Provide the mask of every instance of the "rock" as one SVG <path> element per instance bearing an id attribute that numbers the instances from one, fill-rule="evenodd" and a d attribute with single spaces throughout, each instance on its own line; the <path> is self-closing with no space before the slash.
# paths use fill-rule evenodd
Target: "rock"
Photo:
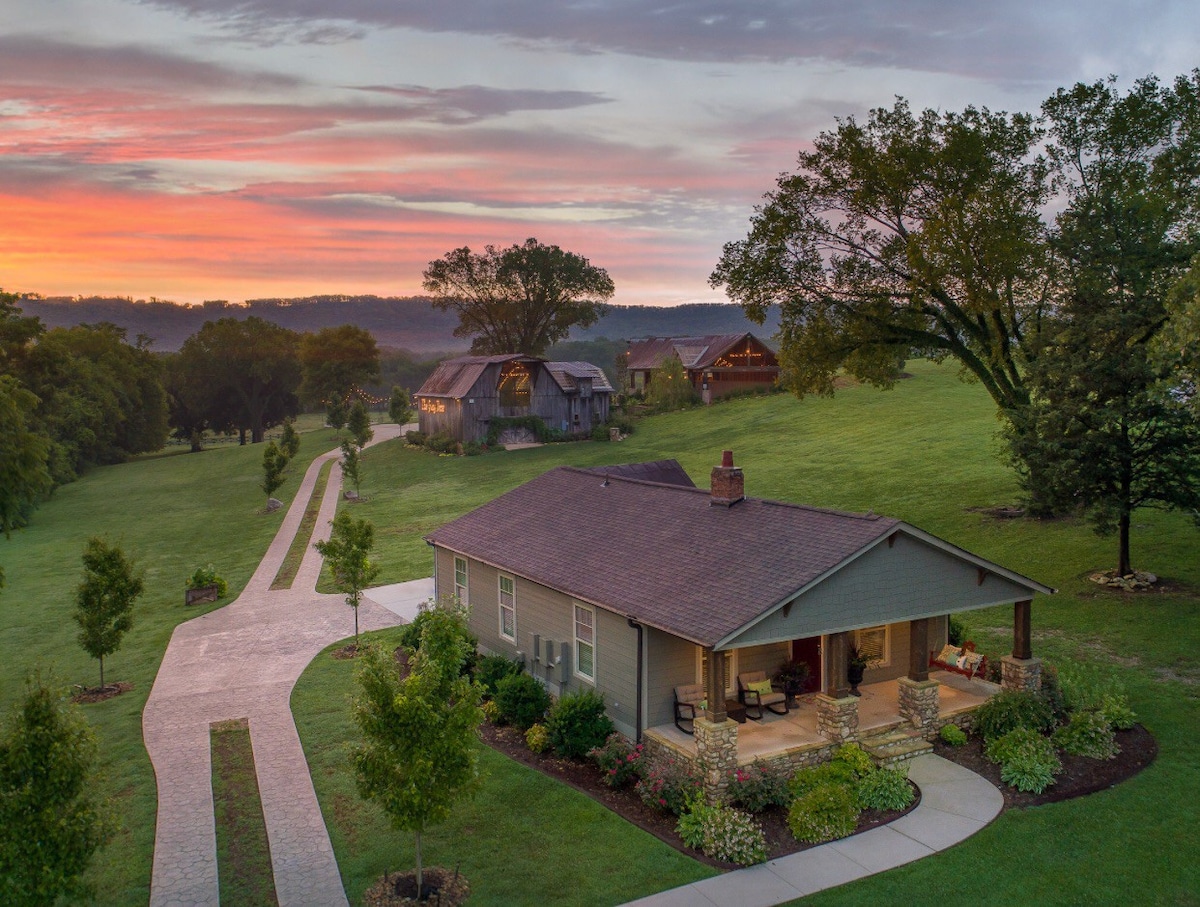
<path id="1" fill-rule="evenodd" d="M 1158 578 L 1155 574 L 1145 571 L 1136 571 L 1135 576 L 1138 581 L 1148 584 L 1153 584 L 1158 582 Z"/>
<path id="2" fill-rule="evenodd" d="M 268 513 L 272 513 L 280 509 L 283 505 L 282 501 L 279 500 L 272 497 L 268 499 L 266 510 Z"/>
<path id="3" fill-rule="evenodd" d="M 352 489 L 346 489 L 343 493 L 345 499 L 351 501 L 355 501 L 359 499 L 358 493 Z"/>

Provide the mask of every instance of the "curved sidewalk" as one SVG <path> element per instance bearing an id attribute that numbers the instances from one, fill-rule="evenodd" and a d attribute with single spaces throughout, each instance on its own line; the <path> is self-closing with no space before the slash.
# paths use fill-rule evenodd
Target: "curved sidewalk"
<path id="1" fill-rule="evenodd" d="M 644 898 L 630 903 L 650 907 L 770 907 L 909 863 L 953 846 L 986 827 L 1003 809 L 1003 796 L 995 786 L 970 770 L 929 753 L 912 760 L 909 776 L 921 789 L 921 801 L 917 808 L 890 824 L 742 870 L 734 871 Z"/>
<path id="2" fill-rule="evenodd" d="M 294 539 L 322 465 L 340 454 L 335 450 L 313 460 L 269 549 L 241 595 L 229 605 L 176 626 L 143 713 L 143 737 L 157 777 L 158 803 L 150 905 L 217 905 L 219 899 L 212 792 L 209 726 L 217 720 L 248 718 L 279 905 L 345 905 L 347 900 L 290 709 L 290 693 L 301 672 L 324 647 L 353 633 L 353 617 L 342 596 L 314 592 L 321 567 L 321 556 L 309 545 L 291 590 L 273 591 L 269 588 Z M 431 578 L 391 587 L 387 603 L 378 603 L 368 594 L 358 610 L 361 630 L 372 630 L 394 625 L 432 594 Z M 312 539 L 328 538 L 341 486 L 339 466 L 333 465 Z M 375 443 L 398 436 L 400 426 L 376 425 Z"/>

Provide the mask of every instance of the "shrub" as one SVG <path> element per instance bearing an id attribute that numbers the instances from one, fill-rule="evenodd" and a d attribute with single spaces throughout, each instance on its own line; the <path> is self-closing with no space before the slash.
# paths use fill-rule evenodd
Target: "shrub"
<path id="1" fill-rule="evenodd" d="M 645 767 L 643 756 L 644 750 L 641 744 L 635 746 L 618 733 L 611 733 L 603 745 L 592 749 L 588 755 L 596 764 L 602 773 L 604 782 L 610 787 L 619 789 L 628 786 L 641 778 Z"/>
<path id="2" fill-rule="evenodd" d="M 1017 728 L 991 741 L 985 747 L 986 757 L 1001 765 L 1001 777 L 1003 781 L 1019 790 L 1040 793 L 1054 782 L 1054 776 L 1062 771 L 1061 762 L 1051 741 L 1034 730 L 1027 728 Z"/>
<path id="3" fill-rule="evenodd" d="M 591 441 L 602 442 L 609 441 L 609 433 L 607 427 L 601 424 L 598 424 L 591 429 L 590 436 Z"/>
<path id="4" fill-rule="evenodd" d="M 547 721 L 551 744 L 558 754 L 565 757 L 580 758 L 596 747 L 601 746 L 614 731 L 613 723 L 606 713 L 603 696 L 591 690 L 585 690 L 560 697 L 551 709 Z"/>
<path id="5" fill-rule="evenodd" d="M 535 753 L 543 753 L 550 748 L 549 734 L 545 725 L 540 723 L 534 723 L 525 733 L 525 738 L 528 749 Z"/>
<path id="6" fill-rule="evenodd" d="M 633 421 L 627 418 L 610 418 L 607 427 L 614 427 L 618 428 L 621 435 L 624 436 L 632 435 L 634 432 L 634 425 Z"/>
<path id="7" fill-rule="evenodd" d="M 482 685 L 489 696 L 495 696 L 498 684 L 503 678 L 521 673 L 524 669 L 522 663 L 501 655 L 489 654 L 481 657 L 476 664 L 474 671 L 475 679 Z"/>
<path id="8" fill-rule="evenodd" d="M 218 598 L 223 598 L 227 592 L 227 581 L 219 575 L 212 563 L 203 567 L 199 567 L 186 582 L 186 588 L 192 590 L 214 585 L 217 587 Z"/>
<path id="9" fill-rule="evenodd" d="M 1006 690 L 994 696 L 976 710 L 974 718 L 974 731 L 987 742 L 1001 737 L 1018 728 L 1025 728 L 1037 731 L 1051 731 L 1055 723 L 1051 707 L 1043 698 L 1034 693 L 1026 691 Z"/>
<path id="10" fill-rule="evenodd" d="M 854 743 L 849 743 L 838 747 L 834 752 L 831 760 L 835 763 L 843 763 L 849 766 L 854 772 L 857 778 L 862 778 L 875 771 L 875 765 L 870 756 L 861 747 Z"/>
<path id="11" fill-rule="evenodd" d="M 457 453 L 458 445 L 458 441 L 448 433 L 443 431 L 429 436 L 425 439 L 425 447 L 430 450 L 437 453 L 453 454 Z"/>
<path id="12" fill-rule="evenodd" d="M 699 839 L 698 848 L 711 858 L 741 865 L 750 865 L 766 861 L 766 839 L 762 828 L 756 820 L 746 813 L 728 806 L 707 806 L 699 798 L 680 819 L 678 830 L 685 841 Z M 688 832 L 685 838 L 685 824 Z"/>
<path id="13" fill-rule="evenodd" d="M 421 447 L 425 445 L 427 437 L 424 433 L 418 430 L 410 430 L 405 433 L 405 442 L 409 445 Z"/>
<path id="14" fill-rule="evenodd" d="M 543 719 L 550 705 L 550 695 L 537 679 L 528 674 L 522 673 L 506 677 L 499 681 L 494 699 L 502 722 L 511 724 L 524 731 Z"/>
<path id="15" fill-rule="evenodd" d="M 856 784 L 858 777 L 852 766 L 843 761 L 832 761 L 798 770 L 788 782 L 789 791 L 795 799 L 807 794 L 818 787 L 828 784 L 842 785 L 852 792 Z"/>
<path id="16" fill-rule="evenodd" d="M 1039 694 L 1050 708 L 1056 723 L 1060 724 L 1066 722 L 1070 716 L 1070 711 L 1067 705 L 1060 682 L 1058 670 L 1052 665 L 1045 663 L 1043 667 L 1041 677 L 1041 687 Z"/>
<path id="17" fill-rule="evenodd" d="M 861 807 L 882 810 L 904 810 L 911 804 L 915 795 L 905 772 L 894 769 L 880 768 L 863 777 L 859 782 L 857 789 L 858 802 Z"/>
<path id="18" fill-rule="evenodd" d="M 1115 732 L 1107 717 L 1100 711 L 1075 712 L 1068 724 L 1056 730 L 1053 737 L 1053 743 L 1069 754 L 1103 760 L 1114 759 L 1120 750 L 1115 740 Z"/>
<path id="19" fill-rule="evenodd" d="M 964 641 L 968 638 L 965 624 L 959 617 L 951 615 L 948 621 L 948 643 L 952 645 L 961 647 Z"/>
<path id="20" fill-rule="evenodd" d="M 1130 707 L 1127 695 L 1123 693 L 1115 693 L 1103 695 L 1099 711 L 1113 728 L 1120 730 L 1130 730 L 1136 722 L 1136 715 Z"/>
<path id="21" fill-rule="evenodd" d="M 501 723 L 499 709 L 494 700 L 488 699 L 482 701 L 480 706 L 485 720 L 490 723 L 497 724 Z"/>
<path id="22" fill-rule="evenodd" d="M 486 439 L 486 444 L 490 447 L 495 446 L 498 442 L 500 435 L 510 428 L 521 428 L 529 430 L 539 442 L 547 442 L 555 439 L 553 435 L 562 433 L 551 432 L 540 417 L 532 415 L 516 417 L 494 417 L 489 422 L 489 429 Z"/>
<path id="23" fill-rule="evenodd" d="M 684 811 L 688 804 L 688 798 L 701 789 L 701 780 L 689 761 L 667 757 L 652 760 L 645 770 L 644 776 L 636 783 L 635 790 L 646 805 L 679 815 Z"/>
<path id="24" fill-rule="evenodd" d="M 816 786 L 796 798 L 789 807 L 788 824 L 796 840 L 808 843 L 820 843 L 845 837 L 853 833 L 856 827 L 859 810 L 855 793 L 849 785 L 837 783 L 823 783 Z"/>
<path id="25" fill-rule="evenodd" d="M 947 744 L 955 747 L 964 745 L 967 741 L 967 735 L 962 729 L 953 724 L 944 724 L 939 732 L 940 739 Z"/>
<path id="26" fill-rule="evenodd" d="M 758 813 L 771 806 L 786 807 L 792 799 L 788 786 L 787 770 L 768 763 L 764 763 L 756 760 L 750 765 L 736 770 L 731 776 L 728 789 L 729 802 L 733 805 L 741 807 L 751 813 Z"/>
<path id="27" fill-rule="evenodd" d="M 684 844 L 692 849 L 701 850 L 704 843 L 704 827 L 706 820 L 720 807 L 708 805 L 702 792 L 698 791 L 688 797 L 686 806 L 680 815 L 676 826 L 676 830 Z"/>
<path id="28" fill-rule="evenodd" d="M 487 446 L 478 441 L 468 441 L 463 446 L 463 453 L 467 456 L 476 456 L 481 455 L 487 452 Z"/>
<path id="29" fill-rule="evenodd" d="M 440 605 L 435 606 L 428 602 L 420 605 L 417 616 L 409 623 L 400 628 L 398 635 L 398 644 L 407 651 L 410 656 L 419 650 L 424 629 L 432 618 L 429 616 L 436 607 L 462 608 L 455 597 L 445 597 Z M 474 653 L 478 644 L 477 638 L 472 635 L 464 623 L 455 626 L 467 644 L 466 650 Z M 462 669 L 465 674 L 473 668 L 473 658 L 464 662 Z"/>

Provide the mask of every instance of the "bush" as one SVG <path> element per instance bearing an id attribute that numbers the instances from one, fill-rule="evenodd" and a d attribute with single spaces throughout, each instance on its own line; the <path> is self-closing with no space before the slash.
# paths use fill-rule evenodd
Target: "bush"
<path id="1" fill-rule="evenodd" d="M 988 758 L 1001 765 L 1001 777 L 1004 782 L 1023 791 L 1041 793 L 1054 782 L 1054 777 L 1062 771 L 1061 762 L 1051 741 L 1034 730 L 1027 728 L 1017 728 L 987 744 L 985 751 Z"/>
<path id="2" fill-rule="evenodd" d="M 549 735 L 545 725 L 540 723 L 534 723 L 525 733 L 525 738 L 528 749 L 535 753 L 545 753 L 550 747 Z"/>
<path id="3" fill-rule="evenodd" d="M 499 709 L 494 700 L 490 699 L 485 699 L 480 706 L 485 720 L 490 723 L 500 725 L 501 721 L 499 713 Z"/>
<path id="4" fill-rule="evenodd" d="M 858 802 L 861 807 L 882 810 L 904 810 L 911 804 L 915 795 L 905 772 L 894 769 L 880 768 L 863 777 L 859 782 L 857 789 Z"/>
<path id="5" fill-rule="evenodd" d="M 542 419 L 533 415 L 517 417 L 495 417 L 490 420 L 486 443 L 490 447 L 495 446 L 498 442 L 500 435 L 509 428 L 521 428 L 529 430 L 539 442 L 543 443 L 557 439 L 553 436 L 562 434 L 550 431 Z"/>
<path id="6" fill-rule="evenodd" d="M 788 784 L 790 792 L 795 799 L 806 795 L 818 787 L 828 784 L 842 785 L 852 792 L 859 778 L 851 765 L 843 761 L 831 761 L 817 765 L 800 769 L 793 775 Z"/>
<path id="7" fill-rule="evenodd" d="M 422 447 L 426 444 L 427 437 L 424 433 L 418 430 L 410 430 L 405 433 L 405 440 L 406 444 L 414 446 Z"/>
<path id="8" fill-rule="evenodd" d="M 1064 696 L 1058 671 L 1054 666 L 1047 663 L 1043 665 L 1041 677 L 1041 687 L 1039 694 L 1050 708 L 1056 723 L 1061 724 L 1067 721 L 1071 715 Z"/>
<path id="9" fill-rule="evenodd" d="M 755 760 L 751 765 L 736 770 L 731 776 L 728 789 L 729 802 L 733 805 L 741 807 L 751 813 L 758 813 L 771 806 L 787 807 L 791 800 L 787 771 L 782 768 Z"/>
<path id="10" fill-rule="evenodd" d="M 961 647 L 964 641 L 968 638 L 965 624 L 959 617 L 951 615 L 948 620 L 948 643 L 952 645 Z"/>
<path id="11" fill-rule="evenodd" d="M 542 684 L 529 674 L 521 673 L 506 677 L 499 681 L 494 699 L 502 723 L 511 724 L 524 731 L 544 718 L 550 705 L 550 695 Z"/>
<path id="12" fill-rule="evenodd" d="M 620 435 L 625 436 L 634 434 L 634 425 L 633 421 L 627 418 L 611 418 L 607 424 L 607 428 L 615 427 L 619 429 Z"/>
<path id="13" fill-rule="evenodd" d="M 797 840 L 808 843 L 820 843 L 845 837 L 853 833 L 856 827 L 859 810 L 856 796 L 851 786 L 839 783 L 823 783 L 816 786 L 794 800 L 789 808 L 788 825 Z"/>
<path id="14" fill-rule="evenodd" d="M 598 424 L 592 428 L 590 435 L 590 440 L 597 442 L 605 442 L 610 440 L 609 432 L 607 427 L 601 424 Z"/>
<path id="15" fill-rule="evenodd" d="M 400 628 L 398 635 L 398 642 L 411 656 L 419 650 L 424 629 L 430 620 L 429 616 L 436 606 L 424 602 L 419 608 L 417 616 L 409 623 Z M 474 652 L 478 644 L 477 638 L 472 635 L 464 624 L 456 626 L 466 643 L 468 651 Z M 453 597 L 446 597 L 438 607 L 461 607 Z M 462 670 L 465 674 L 472 669 L 475 660 L 471 659 L 463 663 Z"/>
<path id="16" fill-rule="evenodd" d="M 703 794 L 699 791 L 688 798 L 687 805 L 680 815 L 676 826 L 676 830 L 685 846 L 698 850 L 702 849 L 704 841 L 704 825 L 709 816 L 720 807 L 708 805 Z"/>
<path id="17" fill-rule="evenodd" d="M 1123 693 L 1118 694 L 1107 694 L 1102 697 L 1102 702 L 1099 711 L 1113 728 L 1120 730 L 1130 730 L 1136 722 L 1136 715 L 1130 707 L 1128 701 L 1128 697 Z"/>
<path id="18" fill-rule="evenodd" d="M 611 733 L 603 745 L 592 749 L 588 755 L 596 764 L 602 773 L 604 782 L 610 787 L 618 789 L 628 786 L 641 778 L 645 768 L 643 756 L 644 749 L 641 743 L 635 746 L 618 733 Z"/>
<path id="19" fill-rule="evenodd" d="M 186 589 L 193 590 L 213 585 L 217 587 L 218 598 L 223 598 L 227 592 L 227 581 L 219 575 L 212 563 L 203 567 L 199 567 L 186 582 Z"/>
<path id="20" fill-rule="evenodd" d="M 1114 675 L 1098 667 L 1089 665 L 1071 665 L 1063 668 L 1060 674 L 1062 693 L 1071 714 L 1089 711 L 1102 713 L 1113 727 L 1128 729 L 1135 723 L 1136 717 L 1129 705 L 1127 693 L 1123 683 Z"/>
<path id="21" fill-rule="evenodd" d="M 635 790 L 645 804 L 678 815 L 686 809 L 689 797 L 701 790 L 701 780 L 690 762 L 668 757 L 652 760 L 645 770 L 643 778 L 636 783 Z"/>
<path id="22" fill-rule="evenodd" d="M 1026 691 L 1005 690 L 994 696 L 976 710 L 974 718 L 974 731 L 987 742 L 1001 737 L 1016 729 L 1021 728 L 1047 732 L 1053 729 L 1055 722 L 1050 705 L 1039 695 Z"/>
<path id="23" fill-rule="evenodd" d="M 503 678 L 522 673 L 524 669 L 521 662 L 497 654 L 483 655 L 476 663 L 474 671 L 475 678 L 484 688 L 488 696 L 494 697 L 496 693 L 498 684 Z"/>
<path id="24" fill-rule="evenodd" d="M 425 447 L 433 452 L 447 454 L 456 454 L 458 449 L 458 441 L 448 433 L 443 431 L 432 435 L 425 439 Z"/>
<path id="25" fill-rule="evenodd" d="M 468 441 L 463 446 L 463 453 L 467 456 L 477 456 L 486 453 L 488 449 L 486 445 L 476 441 Z"/>
<path id="26" fill-rule="evenodd" d="M 1056 730 L 1053 736 L 1053 743 L 1069 754 L 1103 760 L 1113 759 L 1120 751 L 1115 739 L 1115 732 L 1107 717 L 1100 711 L 1075 712 L 1068 724 Z"/>
<path id="27" fill-rule="evenodd" d="M 949 745 L 957 747 L 964 745 L 967 741 L 967 735 L 962 729 L 953 724 L 947 724 L 942 726 L 939 732 L 939 736 L 941 740 Z"/>
<path id="28" fill-rule="evenodd" d="M 677 830 L 687 846 L 702 850 L 710 858 L 741 865 L 750 865 L 766 861 L 766 840 L 762 827 L 750 815 L 728 806 L 707 806 L 699 796 L 681 816 Z"/>
<path id="29" fill-rule="evenodd" d="M 585 690 L 560 697 L 551 709 L 547 721 L 551 744 L 559 755 L 571 758 L 580 758 L 596 747 L 601 746 L 614 731 L 613 723 L 607 715 L 602 695 L 590 690 Z"/>
<path id="30" fill-rule="evenodd" d="M 853 770 L 856 778 L 862 778 L 875 771 L 875 765 L 871 757 L 861 747 L 854 743 L 849 743 L 838 747 L 833 753 L 832 762 L 846 764 Z"/>

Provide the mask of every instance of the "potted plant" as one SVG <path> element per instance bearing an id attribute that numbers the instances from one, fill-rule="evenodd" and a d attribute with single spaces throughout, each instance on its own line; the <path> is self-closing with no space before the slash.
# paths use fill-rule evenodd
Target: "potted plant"
<path id="1" fill-rule="evenodd" d="M 857 645 L 851 644 L 847 651 L 847 678 L 850 684 L 850 693 L 855 696 L 861 696 L 857 686 L 862 682 L 865 670 L 869 667 L 873 659 L 865 654 Z"/>
<path id="2" fill-rule="evenodd" d="M 788 661 L 781 666 L 774 677 L 775 682 L 779 684 L 787 696 L 790 704 L 794 698 L 804 692 L 810 675 L 810 670 L 808 664 L 802 661 Z"/>

